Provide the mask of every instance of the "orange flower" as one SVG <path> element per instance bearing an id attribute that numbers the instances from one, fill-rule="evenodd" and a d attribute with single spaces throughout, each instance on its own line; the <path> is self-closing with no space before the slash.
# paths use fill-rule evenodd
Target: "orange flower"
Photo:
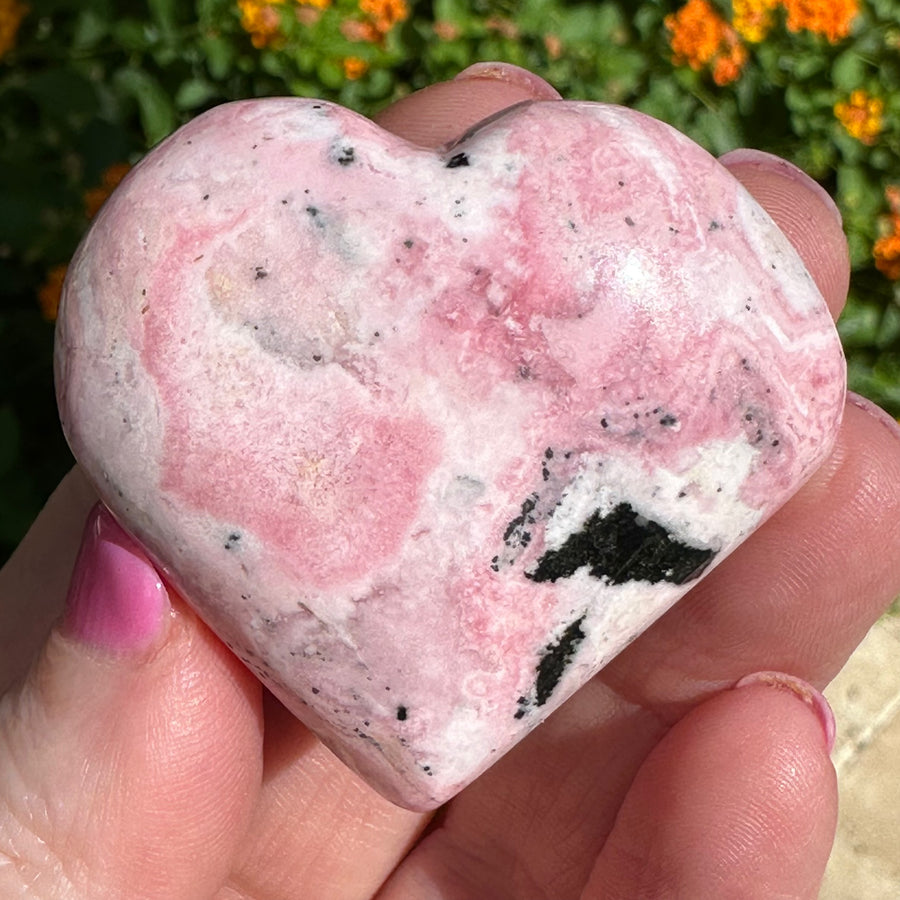
<path id="1" fill-rule="evenodd" d="M 867 91 L 859 89 L 852 92 L 848 101 L 842 101 L 835 104 L 833 113 L 849 134 L 864 144 L 869 145 L 874 144 L 882 129 L 882 117 L 884 106 L 882 98 L 872 96 Z"/>
<path id="2" fill-rule="evenodd" d="M 694 71 L 710 66 L 715 84 L 724 85 L 737 79 L 747 59 L 747 52 L 738 34 L 716 11 L 707 0 L 689 0 L 679 11 L 666 17 L 665 24 L 670 33 L 670 44 L 673 51 L 673 62 L 677 65 L 688 64 Z"/>
<path id="3" fill-rule="evenodd" d="M 732 0 L 732 24 L 741 37 L 752 43 L 759 43 L 767 36 L 773 24 L 773 11 L 779 4 L 779 0 Z"/>
<path id="4" fill-rule="evenodd" d="M 106 168 L 101 175 L 101 181 L 100 185 L 86 190 L 84 196 L 84 207 L 87 218 L 93 218 L 113 191 L 123 179 L 131 167 L 125 163 L 115 163 Z"/>
<path id="5" fill-rule="evenodd" d="M 37 298 L 43 318 L 48 321 L 54 321 L 57 316 L 64 281 L 67 271 L 67 267 L 64 263 L 52 267 L 47 273 L 45 281 L 38 290 Z"/>
<path id="6" fill-rule="evenodd" d="M 397 24 L 405 20 L 409 13 L 405 0 L 359 0 L 360 9 L 372 22 L 380 35 L 385 35 Z"/>
<path id="7" fill-rule="evenodd" d="M 891 280 L 900 280 L 900 186 L 890 185 L 885 192 L 892 213 L 887 218 L 885 232 L 874 244 L 873 252 L 876 268 Z"/>
<path id="8" fill-rule="evenodd" d="M 29 12 L 29 7 L 16 0 L 0 0 L 0 59 L 15 46 L 16 37 L 22 21 Z"/>
<path id="9" fill-rule="evenodd" d="M 787 26 L 790 31 L 806 30 L 825 36 L 831 43 L 835 43 L 849 35 L 854 20 L 859 12 L 859 0 L 780 0 L 787 13 Z"/>
<path id="10" fill-rule="evenodd" d="M 343 69 L 346 78 L 350 80 L 358 80 L 368 71 L 369 65 L 366 61 L 358 57 L 348 57 L 343 60 Z"/>
<path id="11" fill-rule="evenodd" d="M 282 5 L 283 0 L 237 0 L 237 4 L 241 14 L 241 26 L 250 35 L 253 46 L 259 49 L 269 46 L 278 42 L 281 37 L 280 27 L 281 21 L 276 5 Z"/>

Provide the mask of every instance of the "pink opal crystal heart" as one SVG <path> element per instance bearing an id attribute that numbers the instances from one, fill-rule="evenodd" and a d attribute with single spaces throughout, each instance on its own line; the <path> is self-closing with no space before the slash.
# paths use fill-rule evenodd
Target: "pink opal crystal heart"
<path id="1" fill-rule="evenodd" d="M 735 547 L 800 486 L 828 452 L 838 425 L 844 390 L 843 353 L 823 300 L 790 244 L 735 179 L 703 150 L 658 121 L 621 108 L 580 102 L 525 103 L 485 123 L 444 153 L 415 148 L 347 110 L 319 101 L 286 99 L 227 104 L 193 121 L 148 155 L 107 203 L 70 266 L 58 331 L 57 368 L 60 412 L 72 449 L 115 515 L 144 544 L 170 581 L 271 690 L 384 796 L 412 808 L 430 808 L 452 796 L 535 726 Z"/>

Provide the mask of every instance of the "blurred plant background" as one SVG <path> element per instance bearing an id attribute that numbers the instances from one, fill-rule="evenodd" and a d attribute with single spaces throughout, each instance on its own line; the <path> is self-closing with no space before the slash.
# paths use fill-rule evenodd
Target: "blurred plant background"
<path id="1" fill-rule="evenodd" d="M 644 0 L 640 2 L 573 2 L 562 0 L 86 0 L 0 0 L 0 561 L 9 553 L 71 462 L 56 419 L 51 370 L 53 322 L 66 264 L 90 219 L 133 162 L 180 124 L 215 104 L 238 98 L 291 94 L 328 98 L 365 114 L 479 60 L 506 60 L 539 72 L 566 96 L 626 104 L 668 121 L 717 155 L 741 145 L 766 149 L 794 161 L 821 182 L 838 202 L 849 238 L 853 268 L 850 302 L 840 324 L 854 388 L 900 414 L 900 0 Z"/>

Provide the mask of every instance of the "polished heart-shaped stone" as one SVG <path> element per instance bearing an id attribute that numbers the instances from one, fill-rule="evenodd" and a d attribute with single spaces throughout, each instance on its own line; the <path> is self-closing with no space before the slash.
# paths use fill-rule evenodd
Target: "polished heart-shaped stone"
<path id="1" fill-rule="evenodd" d="M 826 305 L 796 253 L 764 211 L 718 161 L 666 125 L 623 108 L 583 102 L 529 102 L 492 118 L 440 153 L 417 148 L 344 109 L 318 100 L 281 99 L 228 104 L 201 116 L 156 148 L 133 170 L 97 218 L 70 267 L 57 333 L 57 384 L 62 421 L 74 453 L 117 518 L 147 549 L 167 579 L 286 705 L 386 797 L 411 808 L 428 809 L 446 800 L 502 755 L 729 553 L 800 486 L 827 454 L 838 426 L 844 391 L 844 357 Z"/>

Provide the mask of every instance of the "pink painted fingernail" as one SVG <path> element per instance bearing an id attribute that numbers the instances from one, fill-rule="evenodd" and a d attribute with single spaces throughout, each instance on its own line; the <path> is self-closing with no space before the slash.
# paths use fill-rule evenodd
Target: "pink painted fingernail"
<path id="1" fill-rule="evenodd" d="M 521 88 L 531 95 L 534 100 L 556 100 L 561 99 L 561 95 L 546 81 L 528 70 L 512 64 L 500 62 L 479 62 L 468 67 L 455 76 L 454 80 L 485 79 L 501 81 Z"/>
<path id="2" fill-rule="evenodd" d="M 105 506 L 98 504 L 89 515 L 70 584 L 62 627 L 65 634 L 90 646 L 117 653 L 138 652 L 149 648 L 160 633 L 170 608 L 168 593 L 160 577 L 142 550 L 117 524 Z"/>
<path id="3" fill-rule="evenodd" d="M 757 685 L 763 685 L 790 692 L 796 696 L 815 712 L 823 729 L 827 751 L 831 752 L 834 746 L 836 734 L 836 723 L 833 711 L 823 694 L 807 682 L 794 676 L 775 671 L 761 671 L 746 676 L 735 684 L 735 689 Z"/>

